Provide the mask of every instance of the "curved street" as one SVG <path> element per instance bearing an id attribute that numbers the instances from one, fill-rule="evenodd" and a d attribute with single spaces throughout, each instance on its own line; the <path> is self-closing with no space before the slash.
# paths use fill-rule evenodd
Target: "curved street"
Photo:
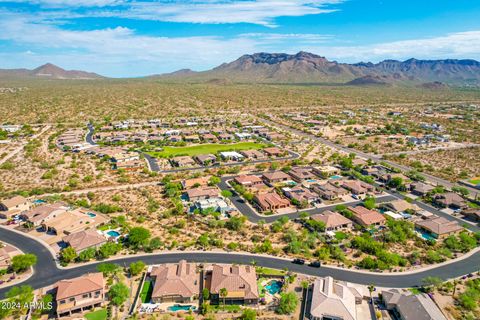
<path id="1" fill-rule="evenodd" d="M 389 274 L 372 273 L 325 266 L 316 269 L 306 265 L 296 265 L 282 258 L 263 256 L 253 256 L 245 253 L 225 252 L 206 252 L 182 252 L 153 254 L 142 256 L 121 257 L 112 261 L 122 266 L 126 266 L 134 261 L 141 260 L 148 264 L 155 264 L 177 262 L 182 259 L 197 262 L 250 264 L 254 261 L 258 266 L 281 269 L 286 268 L 291 271 L 314 276 L 331 276 L 336 279 L 363 284 L 372 284 L 376 286 L 401 288 L 421 285 L 422 279 L 428 276 L 434 276 L 446 279 L 457 277 L 480 270 L 480 251 L 464 259 L 417 272 Z M 0 241 L 10 243 L 26 253 L 33 253 L 37 255 L 38 261 L 35 267 L 33 276 L 21 283 L 37 288 L 50 285 L 59 280 L 76 277 L 88 272 L 94 272 L 99 262 L 68 268 L 58 268 L 51 252 L 41 243 L 28 237 L 2 227 L 0 234 Z M 10 287 L 0 288 L 0 297 L 4 296 Z"/>

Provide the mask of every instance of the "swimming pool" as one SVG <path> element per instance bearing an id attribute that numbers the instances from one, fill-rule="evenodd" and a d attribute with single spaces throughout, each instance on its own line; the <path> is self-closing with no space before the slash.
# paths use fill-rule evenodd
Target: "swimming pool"
<path id="1" fill-rule="evenodd" d="M 270 293 L 272 295 L 279 293 L 283 285 L 281 281 L 273 280 L 266 285 L 265 288 L 269 294 Z"/>
<path id="2" fill-rule="evenodd" d="M 429 233 L 424 231 L 418 230 L 416 230 L 418 233 L 423 239 L 429 241 L 427 240 L 436 241 L 437 239 Z"/>
<path id="3" fill-rule="evenodd" d="M 115 237 L 115 238 L 120 236 L 120 233 L 114 230 L 110 230 L 106 232 L 107 235 L 111 237 Z"/>
<path id="4" fill-rule="evenodd" d="M 36 204 L 42 204 L 47 202 L 45 200 L 37 199 L 38 200 L 34 200 L 33 203 Z"/>
<path id="5" fill-rule="evenodd" d="M 173 312 L 180 311 L 184 311 L 195 310 L 196 308 L 195 306 L 191 305 L 184 305 L 176 304 L 167 308 L 170 311 L 175 311 Z"/>
<path id="6" fill-rule="evenodd" d="M 330 179 L 337 180 L 342 178 L 342 176 L 338 175 L 334 175 L 330 177 Z"/>
<path id="7" fill-rule="evenodd" d="M 307 180 L 306 181 L 306 182 L 311 183 L 313 183 L 317 181 L 316 179 L 309 179 Z"/>
<path id="8" fill-rule="evenodd" d="M 96 217 L 96 214 L 91 212 L 88 212 L 86 213 L 89 217 L 94 218 Z"/>

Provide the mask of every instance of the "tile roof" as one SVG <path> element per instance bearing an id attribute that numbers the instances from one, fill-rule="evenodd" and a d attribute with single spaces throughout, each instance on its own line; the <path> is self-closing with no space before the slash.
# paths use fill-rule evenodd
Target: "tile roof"
<path id="1" fill-rule="evenodd" d="M 192 263 L 188 263 L 184 259 L 178 262 L 180 263 L 163 264 L 152 268 L 150 275 L 155 278 L 155 282 L 152 294 L 152 298 L 160 298 L 164 296 L 169 296 L 173 295 L 188 298 L 199 294 L 199 287 L 200 277 L 196 270 L 196 264 Z"/>
<path id="2" fill-rule="evenodd" d="M 55 286 L 57 289 L 56 300 L 62 300 L 71 297 L 81 295 L 87 293 L 104 289 L 105 285 L 104 278 L 102 273 L 91 273 L 77 278 L 61 280 L 56 283 Z"/>
<path id="3" fill-rule="evenodd" d="M 357 320 L 355 296 L 347 286 L 337 282 L 336 283 L 332 277 L 326 277 L 324 278 L 317 278 L 314 283 L 312 295 L 312 299 L 310 312 L 313 317 L 322 319 L 323 317 L 332 318 L 339 318 L 345 320 Z"/>
<path id="4" fill-rule="evenodd" d="M 358 221 L 365 226 L 368 226 L 372 224 L 381 223 L 385 222 L 386 219 L 383 215 L 376 211 L 368 209 L 362 206 L 357 206 L 355 207 L 348 207 L 348 210 L 350 210 Z"/>
<path id="5" fill-rule="evenodd" d="M 247 265 L 237 265 L 215 264 L 212 267 L 212 274 L 210 288 L 210 293 L 219 294 L 221 289 L 223 288 L 227 289 L 228 295 L 239 297 L 240 296 L 246 299 L 258 299 L 259 297 L 255 268 Z"/>
<path id="6" fill-rule="evenodd" d="M 415 225 L 427 230 L 431 231 L 432 233 L 440 235 L 447 234 L 454 232 L 458 232 L 463 230 L 463 227 L 459 225 L 457 221 L 450 221 L 445 218 L 436 216 L 429 219 L 417 221 Z"/>
<path id="7" fill-rule="evenodd" d="M 387 305 L 393 305 L 401 315 L 402 319 L 407 320 L 448 320 L 441 311 L 428 295 L 424 293 L 415 295 L 408 293 L 401 293 L 396 288 L 388 291 L 382 291 L 382 296 Z"/>
<path id="8" fill-rule="evenodd" d="M 6 206 L 7 208 L 11 208 L 16 207 L 16 206 L 27 202 L 27 199 L 22 196 L 15 196 L 13 197 L 2 201 L 2 204 Z"/>
<path id="9" fill-rule="evenodd" d="M 66 236 L 62 238 L 62 240 L 76 250 L 77 253 L 85 249 L 95 246 L 100 245 L 107 242 L 106 238 L 102 235 L 98 233 L 95 229 L 88 229 L 88 230 L 76 232 Z"/>
<path id="10" fill-rule="evenodd" d="M 316 221 L 321 221 L 325 223 L 326 228 L 334 228 L 342 226 L 348 224 L 352 224 L 352 221 L 348 219 L 342 215 L 336 212 L 334 212 L 327 210 L 322 213 L 313 215 L 310 218 Z"/>

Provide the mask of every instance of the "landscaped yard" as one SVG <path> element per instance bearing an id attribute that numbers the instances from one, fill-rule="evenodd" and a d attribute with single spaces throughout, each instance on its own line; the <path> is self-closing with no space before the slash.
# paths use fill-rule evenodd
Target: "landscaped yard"
<path id="1" fill-rule="evenodd" d="M 144 285 L 140 294 L 140 296 L 142 303 L 148 303 L 150 302 L 153 289 L 153 282 L 151 281 L 145 281 Z"/>
<path id="2" fill-rule="evenodd" d="M 470 183 L 474 185 L 476 185 L 480 184 L 480 177 L 475 177 L 477 178 L 474 178 L 468 181 Z"/>
<path id="3" fill-rule="evenodd" d="M 163 151 L 155 152 L 157 151 L 147 152 L 151 156 L 159 158 L 166 158 L 178 156 L 192 156 L 204 154 L 215 154 L 219 152 L 226 151 L 238 151 L 256 149 L 260 149 L 266 147 L 267 145 L 262 143 L 252 142 L 239 142 L 241 143 L 227 144 L 204 144 L 191 146 L 181 147 L 174 147 L 168 146 L 164 147 Z"/>
<path id="4" fill-rule="evenodd" d="M 105 309 L 101 309 L 96 311 L 95 311 L 85 314 L 85 318 L 88 320 L 103 320 L 107 319 L 107 310 Z"/>
<path id="5" fill-rule="evenodd" d="M 282 276 L 286 275 L 286 272 L 283 270 L 269 268 L 261 267 L 256 267 L 256 271 L 258 275 L 259 274 L 269 276 Z"/>

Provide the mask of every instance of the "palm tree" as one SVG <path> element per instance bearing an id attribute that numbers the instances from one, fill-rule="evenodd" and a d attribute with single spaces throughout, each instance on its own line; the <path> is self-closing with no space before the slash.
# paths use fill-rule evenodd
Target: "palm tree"
<path id="1" fill-rule="evenodd" d="M 375 291 L 375 286 L 373 284 L 369 284 L 371 285 L 368 285 L 369 295 L 370 293 L 370 299 L 372 299 L 372 292 Z"/>
<path id="2" fill-rule="evenodd" d="M 220 297 L 224 298 L 223 299 L 223 308 L 225 305 L 225 298 L 227 297 L 228 293 L 227 289 L 225 288 L 221 288 L 219 292 Z"/>

